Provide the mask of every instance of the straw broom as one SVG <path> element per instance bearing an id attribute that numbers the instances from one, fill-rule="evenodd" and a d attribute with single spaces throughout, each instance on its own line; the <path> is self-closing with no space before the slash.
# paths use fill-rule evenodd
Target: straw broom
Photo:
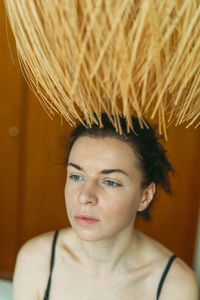
<path id="1" fill-rule="evenodd" d="M 16 42 L 20 63 L 29 84 L 33 89 L 50 116 L 59 113 L 73 126 L 79 121 L 86 119 L 88 124 L 97 121 L 101 127 L 101 112 L 106 112 L 115 126 L 117 131 L 122 132 L 118 116 L 122 115 L 126 118 L 128 131 L 132 128 L 131 115 L 137 116 L 143 126 L 143 118 L 154 118 L 158 120 L 160 130 L 166 134 L 166 127 L 172 124 L 178 125 L 186 122 L 187 127 L 193 124 L 199 126 L 200 106 L 200 0 L 138 0 L 134 1 L 128 0 L 119 1 L 114 0 L 4 0 Z M 95 112 L 98 120 L 94 119 L 93 113 Z"/>

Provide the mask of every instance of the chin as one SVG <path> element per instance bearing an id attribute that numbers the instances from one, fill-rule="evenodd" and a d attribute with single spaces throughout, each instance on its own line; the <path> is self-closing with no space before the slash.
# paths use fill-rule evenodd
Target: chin
<path id="1" fill-rule="evenodd" d="M 117 237 L 116 236 L 121 232 L 111 231 L 108 230 L 106 231 L 102 229 L 82 228 L 78 228 L 75 226 L 73 227 L 72 227 L 78 239 L 88 242 L 94 242 L 110 240 Z"/>
<path id="2" fill-rule="evenodd" d="M 79 239 L 83 241 L 94 242 L 99 241 L 105 238 L 102 234 L 102 233 L 97 232 L 97 230 L 95 233 L 95 230 L 87 229 L 88 228 L 79 229 L 72 227 L 75 233 L 78 238 Z"/>

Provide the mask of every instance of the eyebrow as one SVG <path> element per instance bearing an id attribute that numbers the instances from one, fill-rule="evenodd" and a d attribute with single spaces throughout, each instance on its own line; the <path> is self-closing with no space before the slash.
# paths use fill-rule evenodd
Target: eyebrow
<path id="1" fill-rule="evenodd" d="M 129 175 L 124 171 L 120 169 L 105 169 L 100 172 L 102 174 L 107 174 L 114 173 L 116 172 L 121 173 L 127 176 Z M 81 171 L 83 171 L 83 167 L 82 169 L 79 165 L 72 163 L 68 163 L 67 166 L 71 166 Z"/>

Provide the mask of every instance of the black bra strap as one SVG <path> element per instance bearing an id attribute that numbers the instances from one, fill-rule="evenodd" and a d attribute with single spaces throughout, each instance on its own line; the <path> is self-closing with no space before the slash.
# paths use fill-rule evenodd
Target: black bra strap
<path id="1" fill-rule="evenodd" d="M 51 253 L 50 267 L 50 271 L 47 287 L 45 293 L 44 300 L 48 300 L 49 296 L 50 288 L 51 284 L 52 272 L 54 264 L 55 257 L 55 253 L 56 243 L 59 231 L 56 231 L 54 235 L 52 246 Z"/>
<path id="2" fill-rule="evenodd" d="M 172 263 L 176 257 L 176 255 L 172 255 L 169 260 L 163 273 L 160 280 L 158 287 L 157 293 L 157 297 L 156 299 L 158 300 L 163 286 L 164 282 L 170 268 Z"/>

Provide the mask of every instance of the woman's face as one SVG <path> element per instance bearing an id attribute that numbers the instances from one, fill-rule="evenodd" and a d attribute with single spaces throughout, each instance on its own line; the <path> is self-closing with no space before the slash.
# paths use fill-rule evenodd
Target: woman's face
<path id="1" fill-rule="evenodd" d="M 95 241 L 103 239 L 111 238 L 128 228 L 132 230 L 137 210 L 147 204 L 146 193 L 141 187 L 142 174 L 138 167 L 137 158 L 132 149 L 128 144 L 116 138 L 112 138 L 108 137 L 104 138 L 80 137 L 74 144 L 70 152 L 67 169 L 67 177 L 65 191 L 65 198 L 68 216 L 72 227 L 80 239 L 87 241 Z M 85 215 L 87 219 L 83 218 Z"/>

